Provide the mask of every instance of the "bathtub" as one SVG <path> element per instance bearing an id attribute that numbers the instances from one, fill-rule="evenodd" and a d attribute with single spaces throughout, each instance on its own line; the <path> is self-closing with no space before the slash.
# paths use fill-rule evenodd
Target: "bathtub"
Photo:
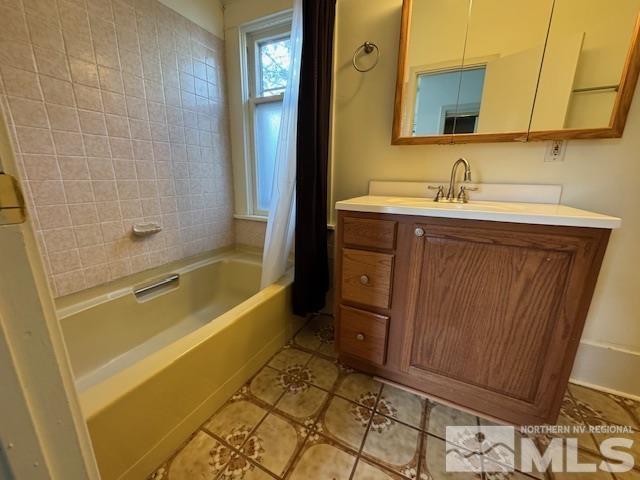
<path id="1" fill-rule="evenodd" d="M 288 272 L 277 282 L 264 289 L 259 289 L 261 266 L 259 256 L 244 252 L 225 252 L 163 272 L 154 272 L 153 277 L 114 289 L 60 308 L 58 312 L 82 407 L 92 439 L 94 450 L 103 479 L 143 479 L 167 457 L 273 354 L 303 323 L 290 312 L 292 272 Z"/>

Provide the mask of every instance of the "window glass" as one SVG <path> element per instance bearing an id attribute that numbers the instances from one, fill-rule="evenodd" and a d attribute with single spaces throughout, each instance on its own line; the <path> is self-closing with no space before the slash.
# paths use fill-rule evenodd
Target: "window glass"
<path id="1" fill-rule="evenodd" d="M 286 87 L 288 72 L 290 65 L 290 37 L 260 42 L 258 50 L 260 70 L 259 75 L 259 89 L 258 96 L 267 96 L 283 94 Z"/>
<path id="2" fill-rule="evenodd" d="M 256 180 L 257 196 L 256 201 L 258 210 L 263 211 L 268 211 L 271 197 L 275 163 L 276 150 L 279 131 L 281 121 L 282 105 L 282 101 L 272 102 L 257 104 L 255 111 L 256 143 L 255 154 L 256 152 Z"/>

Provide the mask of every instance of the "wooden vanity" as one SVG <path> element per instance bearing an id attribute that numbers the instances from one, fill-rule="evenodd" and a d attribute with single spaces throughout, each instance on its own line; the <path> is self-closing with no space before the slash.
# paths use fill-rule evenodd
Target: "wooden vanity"
<path id="1" fill-rule="evenodd" d="M 366 212 L 367 207 L 353 208 L 347 202 L 338 202 L 336 269 L 336 338 L 341 361 L 348 365 L 422 392 L 430 396 L 505 422 L 519 425 L 555 422 L 567 384 L 610 233 L 610 228 L 600 228 L 493 221 L 404 214 Z"/>

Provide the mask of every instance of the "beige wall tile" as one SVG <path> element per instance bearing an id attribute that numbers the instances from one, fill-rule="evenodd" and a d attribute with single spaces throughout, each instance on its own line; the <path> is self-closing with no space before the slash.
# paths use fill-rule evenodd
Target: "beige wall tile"
<path id="1" fill-rule="evenodd" d="M 87 203 L 95 201 L 95 199 L 92 188 L 91 182 L 86 180 L 65 180 L 63 183 L 65 196 L 66 194 L 67 203 L 71 204 L 76 203 Z"/>
<path id="2" fill-rule="evenodd" d="M 88 170 L 86 158 L 82 157 L 73 157 L 59 156 L 57 159 L 61 174 L 63 179 L 68 180 L 86 180 L 90 179 L 89 170 Z"/>
<path id="3" fill-rule="evenodd" d="M 128 119 L 122 116 L 116 115 L 106 114 L 106 126 L 109 136 L 114 137 L 130 138 L 129 124 Z"/>
<path id="4" fill-rule="evenodd" d="M 38 73 L 51 76 L 52 77 L 66 81 L 71 81 L 71 77 L 67 63 L 67 58 L 62 52 L 46 48 L 38 47 L 34 47 L 34 52 Z"/>
<path id="5" fill-rule="evenodd" d="M 68 207 L 71 218 L 72 225 L 87 225 L 94 224 L 98 223 L 98 218 L 96 206 L 94 203 L 87 204 L 69 205 Z"/>
<path id="6" fill-rule="evenodd" d="M 84 247 L 91 246 L 104 243 L 103 242 L 102 232 L 99 224 L 91 224 L 87 225 L 83 225 L 77 226 L 73 228 L 78 247 Z"/>
<path id="7" fill-rule="evenodd" d="M 21 43 L 0 39 L 0 63 L 4 65 L 35 72 L 35 66 L 32 49 L 29 44 Z"/>
<path id="8" fill-rule="evenodd" d="M 59 51 L 64 52 L 64 42 L 59 24 L 54 20 L 29 12 L 28 11 L 26 17 L 32 42 L 34 46 L 49 48 Z"/>
<path id="9" fill-rule="evenodd" d="M 71 226 L 72 222 L 69 209 L 67 205 L 56 205 L 54 206 L 36 206 L 36 212 L 39 228 L 45 230 Z"/>
<path id="10" fill-rule="evenodd" d="M 56 157 L 47 155 L 23 155 L 22 160 L 27 179 L 30 180 L 60 180 L 61 177 Z"/>
<path id="11" fill-rule="evenodd" d="M 73 249 L 77 247 L 76 239 L 72 228 L 63 228 L 61 229 L 49 230 L 44 232 L 44 241 L 48 254 Z"/>
<path id="12" fill-rule="evenodd" d="M 52 133 L 56 151 L 58 155 L 78 155 L 80 156 L 85 154 L 82 140 L 82 136 L 78 133 L 58 131 L 53 131 Z"/>
<path id="13" fill-rule="evenodd" d="M 74 86 L 74 90 L 77 102 L 78 108 L 95 111 L 103 111 L 103 106 L 101 93 L 99 89 L 88 87 L 83 85 L 75 84 Z"/>
<path id="14" fill-rule="evenodd" d="M 233 242 L 231 171 L 227 132 L 218 133 L 226 121 L 226 99 L 221 93 L 218 76 L 224 76 L 224 66 L 210 47 L 222 51 L 222 43 L 154 0 L 137 1 L 127 0 L 22 0 L 25 9 L 11 7 L 0 1 L 0 70 L 2 95 L 14 126 L 20 163 L 27 181 L 25 190 L 30 204 L 35 205 L 34 221 L 54 295 L 64 295 L 154 266 Z M 163 233 L 148 239 L 133 239 L 130 232 L 134 222 L 154 220 L 163 223 Z"/>
<path id="15" fill-rule="evenodd" d="M 37 76 L 35 73 L 17 69 L 9 66 L 0 64 L 0 71 L 7 94 L 27 98 L 38 100 L 42 100 L 42 95 Z"/>
<path id="16" fill-rule="evenodd" d="M 77 271 L 53 276 L 58 296 L 63 296 L 86 288 L 85 280 L 82 271 Z"/>
<path id="17" fill-rule="evenodd" d="M 20 149 L 24 153 L 54 154 L 53 143 L 51 133 L 48 129 L 43 129 L 27 127 L 22 127 L 18 126 L 16 129 L 16 133 Z"/>
<path id="18" fill-rule="evenodd" d="M 44 105 L 42 102 L 30 100 L 22 98 L 9 98 L 8 100 L 12 115 L 15 125 L 44 128 L 48 128 L 48 124 L 47 117 Z"/>
<path id="19" fill-rule="evenodd" d="M 39 75 L 40 82 L 44 96 L 46 102 L 56 104 L 70 106 L 75 106 L 75 102 L 72 85 L 70 82 L 43 75 Z"/>
<path id="20" fill-rule="evenodd" d="M 76 132 L 80 131 L 77 109 L 71 107 L 67 107 L 59 105 L 50 104 L 46 104 L 46 108 L 48 115 L 50 125 L 53 130 L 69 131 Z"/>
<path id="21" fill-rule="evenodd" d="M 33 201 L 36 206 L 49 205 L 58 205 L 66 203 L 65 196 L 65 192 L 61 181 L 29 181 L 29 188 L 32 195 Z"/>
<path id="22" fill-rule="evenodd" d="M 51 270 L 54 275 L 69 272 L 81 268 L 80 258 L 79 256 L 78 249 L 74 249 L 70 250 L 57 252 L 49 252 L 49 261 L 51 266 Z"/>
<path id="23" fill-rule="evenodd" d="M 71 75 L 73 82 L 96 88 L 98 88 L 99 84 L 97 68 L 95 64 L 87 62 L 83 60 L 71 57 L 69 60 L 71 71 Z"/>
<path id="24" fill-rule="evenodd" d="M 86 151 L 87 156 L 100 157 L 110 157 L 110 152 L 108 138 L 105 136 L 99 136 L 86 134 L 82 136 Z"/>
<path id="25" fill-rule="evenodd" d="M 107 133 L 104 114 L 98 112 L 82 110 L 78 111 L 81 131 L 84 133 L 98 135 L 107 135 Z"/>

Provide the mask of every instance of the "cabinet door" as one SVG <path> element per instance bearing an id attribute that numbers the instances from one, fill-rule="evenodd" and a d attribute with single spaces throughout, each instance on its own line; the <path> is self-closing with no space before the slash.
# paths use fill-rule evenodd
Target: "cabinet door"
<path id="1" fill-rule="evenodd" d="M 566 237 L 517 231 L 426 225 L 414 225 L 424 230 L 425 235 L 413 239 L 410 271 L 407 288 L 409 292 L 401 370 L 421 379 L 430 390 L 440 388 L 439 394 L 446 396 L 447 388 L 455 386 L 458 403 L 488 402 L 497 405 L 506 400 L 510 408 L 536 404 L 542 417 L 557 399 L 555 391 L 562 369 L 574 359 L 565 357 L 579 303 L 573 296 L 580 296 L 584 283 L 586 260 L 592 257 L 594 248 L 589 248 L 589 238 Z"/>

